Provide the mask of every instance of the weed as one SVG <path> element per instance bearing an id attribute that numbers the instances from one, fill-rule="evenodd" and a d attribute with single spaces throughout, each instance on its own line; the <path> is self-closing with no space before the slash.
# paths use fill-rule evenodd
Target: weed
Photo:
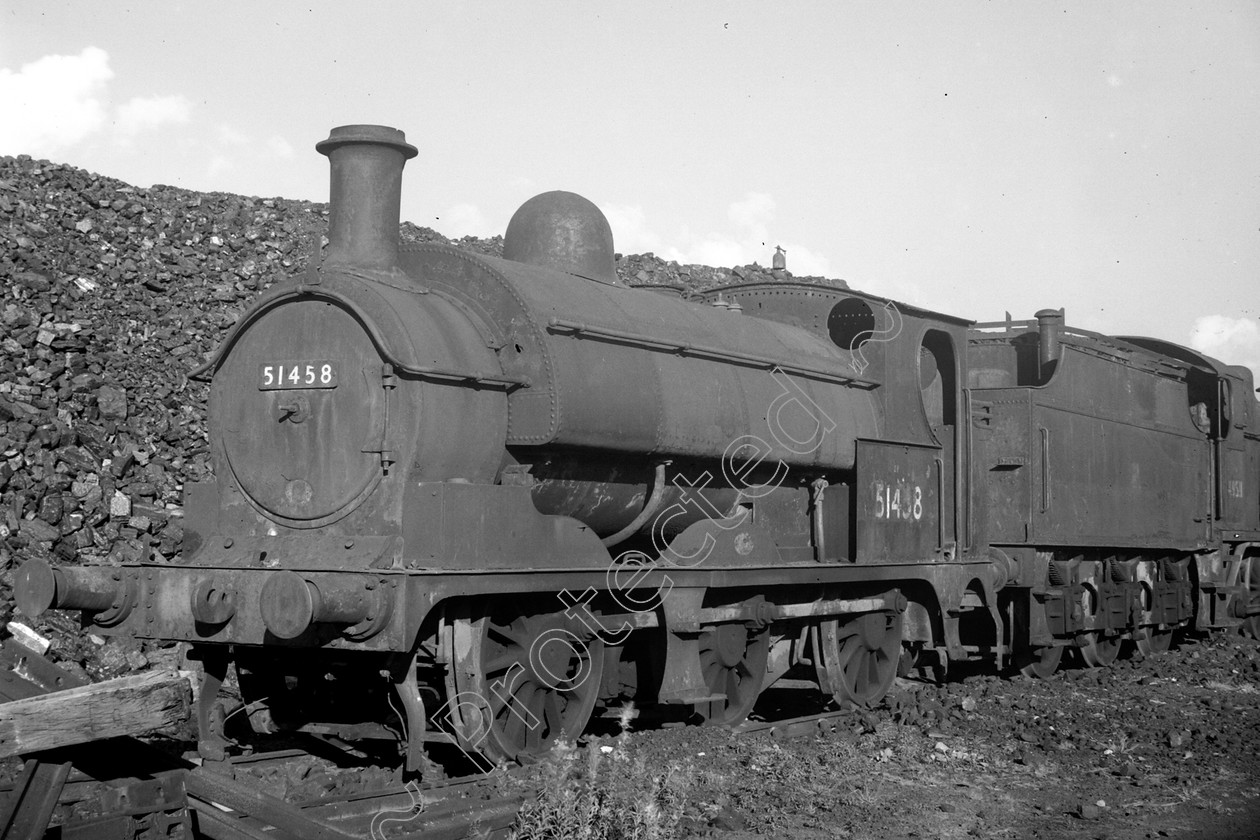
<path id="1" fill-rule="evenodd" d="M 1112 742 L 1106 745 L 1106 749 L 1119 756 L 1128 756 L 1144 749 L 1143 745 L 1130 740 L 1129 736 L 1125 733 L 1121 733 Z"/>
<path id="2" fill-rule="evenodd" d="M 842 795 L 840 801 L 844 804 L 853 807 L 867 809 L 875 808 L 880 802 L 879 791 L 870 789 L 862 785 L 856 785 L 848 794 Z"/>
<path id="3" fill-rule="evenodd" d="M 572 744 L 560 741 L 533 769 L 529 786 L 537 788 L 537 798 L 526 802 L 520 811 L 510 837 L 516 840 L 666 840 L 677 837 L 696 773 L 689 762 L 649 767 L 644 756 L 637 754 L 628 731 L 630 715 L 622 715 L 622 734 L 608 742 L 593 738 L 583 754 Z"/>

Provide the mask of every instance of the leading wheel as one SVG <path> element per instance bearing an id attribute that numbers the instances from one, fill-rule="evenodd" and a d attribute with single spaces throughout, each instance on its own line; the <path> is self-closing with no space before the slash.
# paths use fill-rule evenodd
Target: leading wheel
<path id="1" fill-rule="evenodd" d="M 451 635 L 447 711 L 461 748 L 481 753 L 491 760 L 527 761 L 546 751 L 557 739 L 574 740 L 581 734 L 591 715 L 601 683 L 604 659 L 603 644 L 597 639 L 587 640 L 576 634 L 564 615 L 536 615 L 503 619 L 498 616 L 454 620 Z"/>
<path id="2" fill-rule="evenodd" d="M 820 674 L 820 683 L 842 709 L 871 707 L 879 703 L 887 693 L 895 678 L 900 657 L 902 620 L 900 615 L 892 612 L 868 613 L 848 620 L 827 620 L 820 625 L 819 644 L 823 667 Z"/>
<path id="3" fill-rule="evenodd" d="M 1027 677 L 1045 679 L 1051 677 L 1057 670 L 1061 662 L 1064 648 L 1060 646 L 1045 646 L 1030 650 L 1021 655 L 1016 663 L 1021 673 Z"/>
<path id="4" fill-rule="evenodd" d="M 1110 666 L 1118 658 L 1121 647 L 1121 640 L 1116 636 L 1104 636 L 1100 630 L 1089 633 L 1085 644 L 1078 649 L 1082 659 L 1086 665 L 1092 668 Z"/>
<path id="5" fill-rule="evenodd" d="M 723 624 L 706 628 L 699 644 L 701 668 L 707 688 L 715 698 L 695 705 L 695 710 L 710 724 L 721 725 L 741 723 L 753 708 L 763 685 L 769 648 L 769 634 L 765 632 L 753 633 L 740 624 Z"/>

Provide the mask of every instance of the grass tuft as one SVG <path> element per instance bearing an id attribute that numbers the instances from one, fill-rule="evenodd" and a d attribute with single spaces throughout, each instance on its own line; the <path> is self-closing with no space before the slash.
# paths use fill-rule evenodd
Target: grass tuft
<path id="1" fill-rule="evenodd" d="M 649 766 L 644 756 L 637 754 L 628 730 L 631 714 L 622 717 L 622 733 L 613 739 L 591 739 L 584 752 L 571 743 L 561 741 L 534 767 L 527 784 L 538 791 L 521 809 L 510 835 L 513 840 L 668 840 L 678 837 L 696 772 L 689 762 L 673 762 L 664 767 Z"/>

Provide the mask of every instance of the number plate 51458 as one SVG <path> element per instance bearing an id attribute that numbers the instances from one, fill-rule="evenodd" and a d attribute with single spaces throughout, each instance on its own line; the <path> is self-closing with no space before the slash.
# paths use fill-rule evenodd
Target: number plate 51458
<path id="1" fill-rule="evenodd" d="M 325 360 L 316 361 L 288 361 L 259 365 L 259 390 L 304 389 L 328 389 L 337 387 L 338 382 L 336 367 L 333 362 Z"/>

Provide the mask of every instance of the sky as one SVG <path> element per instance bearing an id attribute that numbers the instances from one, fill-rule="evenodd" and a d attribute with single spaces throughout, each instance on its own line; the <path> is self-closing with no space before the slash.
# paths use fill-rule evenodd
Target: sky
<path id="1" fill-rule="evenodd" d="M 617 250 L 711 265 L 769 264 L 776 245 L 785 247 L 790 271 L 843 278 L 856 288 L 970 319 L 1030 318 L 1040 308 L 1065 306 L 1068 324 L 1110 334 L 1142 334 L 1175 341 L 1260 372 L 1260 4 L 1252 2 L 981 2 L 410 3 L 174 2 L 0 2 L 0 154 L 32 154 L 130 182 L 325 201 L 328 163 L 312 149 L 336 125 L 371 122 L 401 128 L 420 152 L 404 173 L 402 217 L 450 236 L 499 234 L 519 204 L 539 192 L 560 188 L 586 195 L 610 217 Z"/>

